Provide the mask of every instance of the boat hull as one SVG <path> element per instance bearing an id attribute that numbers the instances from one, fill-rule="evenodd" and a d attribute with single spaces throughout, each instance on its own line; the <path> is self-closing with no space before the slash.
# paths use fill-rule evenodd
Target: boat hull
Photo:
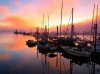
<path id="1" fill-rule="evenodd" d="M 90 55 L 90 53 L 83 51 L 77 51 L 72 49 L 74 48 L 70 48 L 62 47 L 63 51 L 68 54 L 75 56 L 82 57 L 89 57 Z"/>

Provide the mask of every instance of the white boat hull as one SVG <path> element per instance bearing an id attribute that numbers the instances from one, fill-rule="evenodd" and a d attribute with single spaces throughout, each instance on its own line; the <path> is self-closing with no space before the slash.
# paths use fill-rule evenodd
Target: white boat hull
<path id="1" fill-rule="evenodd" d="M 62 47 L 65 53 L 67 53 L 74 56 L 83 57 L 89 57 L 90 55 L 90 53 L 86 51 L 81 51 L 73 50 L 73 48 Z"/>

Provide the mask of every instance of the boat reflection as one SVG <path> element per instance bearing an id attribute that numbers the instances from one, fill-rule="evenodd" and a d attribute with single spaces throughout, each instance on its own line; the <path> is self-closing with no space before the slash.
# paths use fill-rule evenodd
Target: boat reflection
<path id="1" fill-rule="evenodd" d="M 77 67 L 81 67 L 79 68 L 81 69 L 85 68 L 84 69 L 83 74 L 97 74 L 99 71 L 98 67 L 96 70 L 96 66 L 98 66 L 96 62 L 92 61 L 90 57 L 87 57 L 83 58 L 75 56 L 68 54 L 58 52 L 52 53 L 48 51 L 49 52 L 42 50 L 44 49 L 36 49 L 40 52 L 37 53 L 40 54 L 44 55 L 44 62 L 43 67 L 44 65 L 43 69 L 45 66 L 49 66 L 47 67 L 48 69 L 48 74 L 51 74 L 53 72 L 50 72 L 50 68 L 51 70 L 50 66 L 54 66 L 52 67 L 58 69 L 58 73 L 56 74 L 72 74 L 77 74 L 79 72 L 80 73 L 80 71 L 77 72 L 77 73 L 75 73 L 75 70 L 77 70 Z M 55 59 L 57 61 L 50 62 Z M 43 60 L 42 61 L 43 63 Z M 45 72 L 43 74 L 46 72 L 42 71 Z M 84 73 L 85 70 L 86 72 L 85 71 Z"/>

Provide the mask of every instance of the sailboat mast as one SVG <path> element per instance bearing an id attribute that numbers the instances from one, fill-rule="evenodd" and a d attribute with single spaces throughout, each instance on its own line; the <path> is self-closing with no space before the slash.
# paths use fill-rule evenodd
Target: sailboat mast
<path id="1" fill-rule="evenodd" d="M 71 38 L 73 38 L 74 34 L 74 30 L 73 19 L 73 11 L 74 9 L 72 7 L 72 20 L 71 31 Z"/>
<path id="2" fill-rule="evenodd" d="M 44 26 L 45 28 L 44 23 L 44 13 L 43 16 L 43 33 L 44 31 Z"/>
<path id="3" fill-rule="evenodd" d="M 45 24 L 45 33 L 47 33 L 47 26 Z"/>
<path id="4" fill-rule="evenodd" d="M 95 8 L 95 3 L 94 6 L 93 11 L 92 22 L 91 33 L 91 37 L 93 37 L 93 43 L 94 41 L 94 29 L 93 31 L 94 27 L 94 20 L 93 22 L 94 18 L 94 14 Z"/>
<path id="5" fill-rule="evenodd" d="M 48 35 L 49 33 L 49 14 L 48 16 Z"/>
<path id="6" fill-rule="evenodd" d="M 39 35 L 39 27 L 36 27 L 37 33 L 37 41 L 38 43 Z"/>
<path id="7" fill-rule="evenodd" d="M 57 40 L 58 38 L 58 25 L 57 27 Z"/>
<path id="8" fill-rule="evenodd" d="M 97 26 L 98 14 L 98 4 L 97 6 L 96 17 L 96 24 L 94 25 L 95 35 L 95 53 L 96 51 L 96 47 L 97 43 L 96 45 L 97 37 L 97 33 L 98 35 L 97 30 Z"/>
<path id="9" fill-rule="evenodd" d="M 61 11 L 61 17 L 60 28 L 60 38 L 61 36 L 61 29 L 62 21 L 62 17 L 63 5 L 63 0 L 62 0 Z"/>

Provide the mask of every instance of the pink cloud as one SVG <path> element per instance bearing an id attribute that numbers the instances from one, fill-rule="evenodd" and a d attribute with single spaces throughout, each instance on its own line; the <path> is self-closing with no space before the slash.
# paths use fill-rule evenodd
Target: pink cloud
<path id="1" fill-rule="evenodd" d="M 42 15 L 45 14 L 45 19 L 47 24 L 47 15 L 50 15 L 50 24 L 54 26 L 54 24 L 58 24 L 56 25 L 60 24 L 60 17 L 61 13 L 60 15 L 61 7 L 61 0 L 35 0 L 35 3 L 34 0 L 29 0 L 29 2 L 27 3 L 23 3 L 22 0 L 13 0 L 14 5 L 15 5 L 17 10 L 14 12 L 9 11 L 11 10 L 6 6 L 0 6 L 0 13 L 6 16 L 8 15 L 10 16 L 14 16 L 14 14 L 15 12 L 16 17 L 17 16 L 23 17 L 21 18 L 24 20 L 24 17 L 26 22 L 27 20 L 28 22 L 29 20 L 28 25 L 30 21 L 31 23 L 32 22 L 33 25 L 35 20 L 35 24 L 39 23 L 41 24 L 42 19 Z M 85 21 L 83 19 L 87 20 L 87 18 L 91 19 L 92 15 L 91 17 L 92 14 L 93 6 L 94 1 L 92 0 L 88 5 L 84 5 L 85 1 L 81 0 L 63 0 L 64 4 L 63 11 L 63 20 L 64 24 L 67 24 L 68 23 L 69 17 L 71 13 L 71 9 L 73 6 L 74 10 L 74 22 L 75 24 L 75 20 L 79 22 L 81 21 Z M 13 20 L 16 18 L 12 18 L 12 19 L 16 25 L 17 27 L 17 24 L 22 24 L 24 23 L 20 23 L 21 21 L 17 20 L 18 21 Z M 23 21 L 21 22 L 24 22 L 24 21 Z"/>
<path id="2" fill-rule="evenodd" d="M 1 6 L 0 4 L 0 14 L 5 16 L 6 15 L 10 14 L 10 11 L 8 7 L 6 6 L 1 5 L 3 6 Z"/>

